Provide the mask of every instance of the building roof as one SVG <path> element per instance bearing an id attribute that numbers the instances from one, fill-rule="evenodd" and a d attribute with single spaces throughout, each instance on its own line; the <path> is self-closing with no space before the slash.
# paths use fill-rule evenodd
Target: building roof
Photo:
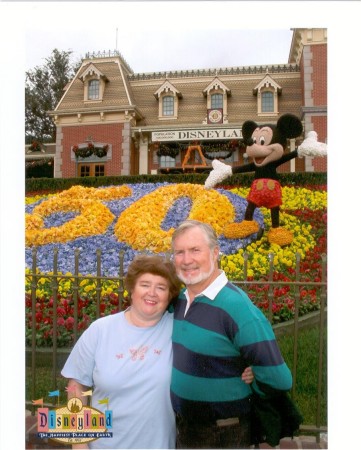
<path id="1" fill-rule="evenodd" d="M 137 112 L 137 125 L 144 126 L 202 124 L 206 118 L 206 107 L 205 94 L 215 79 L 227 91 L 228 117 L 229 123 L 239 124 L 255 115 L 257 99 L 253 92 L 266 76 L 272 77 L 283 97 L 279 103 L 279 113 L 289 112 L 299 114 L 299 105 L 301 104 L 300 71 L 297 64 L 289 64 L 265 66 L 252 66 L 219 68 L 196 70 L 186 70 L 146 73 L 133 73 L 122 57 L 118 55 L 105 57 L 101 55 L 84 60 L 78 72 L 72 81 L 67 87 L 63 97 L 52 114 L 57 115 L 105 111 L 133 110 Z M 164 118 L 160 121 L 158 116 L 159 112 L 159 97 L 157 93 L 168 83 L 172 88 L 179 98 L 179 111 L 177 120 Z M 86 75 L 93 72 L 105 82 L 104 98 L 100 101 L 84 101 L 84 80 Z"/>

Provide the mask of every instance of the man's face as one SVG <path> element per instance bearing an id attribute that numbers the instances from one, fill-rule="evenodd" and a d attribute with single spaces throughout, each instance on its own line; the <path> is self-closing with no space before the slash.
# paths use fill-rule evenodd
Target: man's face
<path id="1" fill-rule="evenodd" d="M 173 244 L 174 263 L 176 268 L 177 274 L 183 283 L 194 286 L 198 285 L 203 290 L 213 281 L 218 274 L 218 269 L 217 262 L 219 251 L 218 247 L 211 250 L 209 247 L 208 241 L 204 233 L 201 229 L 195 227 L 187 230 L 176 238 Z"/>

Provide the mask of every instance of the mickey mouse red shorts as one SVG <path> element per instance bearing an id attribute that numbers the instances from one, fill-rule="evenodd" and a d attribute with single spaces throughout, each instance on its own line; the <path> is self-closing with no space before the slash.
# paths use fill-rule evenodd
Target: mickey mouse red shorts
<path id="1" fill-rule="evenodd" d="M 273 208 L 282 205 L 282 192 L 280 183 L 276 180 L 270 179 L 257 179 L 252 182 L 250 191 L 247 200 L 253 203 L 258 207 L 264 206 L 262 207 Z"/>

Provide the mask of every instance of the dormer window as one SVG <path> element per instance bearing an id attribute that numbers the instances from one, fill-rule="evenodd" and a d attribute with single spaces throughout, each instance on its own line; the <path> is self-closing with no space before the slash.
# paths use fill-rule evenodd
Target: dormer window
<path id="1" fill-rule="evenodd" d="M 261 93 L 261 111 L 262 113 L 269 112 L 274 112 L 274 93 L 271 91 L 265 91 Z"/>
<path id="2" fill-rule="evenodd" d="M 88 100 L 98 100 L 99 98 L 100 88 L 100 84 L 99 80 L 95 79 L 94 80 L 90 80 L 88 83 Z"/>
<path id="3" fill-rule="evenodd" d="M 223 94 L 217 93 L 211 95 L 211 109 L 223 109 Z"/>
<path id="4" fill-rule="evenodd" d="M 182 96 L 181 92 L 176 89 L 167 79 L 163 84 L 153 95 L 159 100 L 158 118 L 161 120 L 170 119 L 178 119 L 178 112 L 179 100 Z"/>
<path id="5" fill-rule="evenodd" d="M 203 90 L 203 94 L 207 99 L 207 109 L 208 113 L 214 115 L 216 110 L 218 110 L 218 117 L 222 119 L 214 120 L 212 115 L 210 122 L 212 123 L 216 122 L 219 123 L 220 121 L 224 123 L 228 123 L 228 119 L 227 102 L 228 98 L 231 94 L 231 90 L 221 81 L 217 77 Z M 209 122 L 209 117 L 205 119 L 204 123 Z"/>
<path id="6" fill-rule="evenodd" d="M 165 116 L 174 116 L 174 96 L 171 96 L 167 95 L 162 97 L 162 115 Z"/>
<path id="7" fill-rule="evenodd" d="M 257 114 L 260 116 L 276 116 L 278 113 L 278 96 L 281 95 L 282 90 L 281 86 L 274 81 L 271 76 L 267 74 L 259 84 L 253 89 L 253 93 L 257 96 Z"/>
<path id="8" fill-rule="evenodd" d="M 91 63 L 83 73 L 80 77 L 84 84 L 84 101 L 95 102 L 102 101 L 104 96 L 105 86 L 108 81 L 106 77 L 95 65 Z"/>

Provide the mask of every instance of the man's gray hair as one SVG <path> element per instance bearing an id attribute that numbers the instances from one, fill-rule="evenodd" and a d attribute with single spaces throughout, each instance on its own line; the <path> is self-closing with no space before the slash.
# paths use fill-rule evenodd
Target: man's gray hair
<path id="1" fill-rule="evenodd" d="M 201 229 L 204 233 L 207 239 L 210 249 L 212 249 L 219 246 L 217 236 L 215 230 L 209 224 L 195 220 L 186 220 L 179 225 L 174 232 L 172 236 L 172 252 L 174 249 L 174 242 L 177 237 L 181 235 L 186 231 L 193 228 L 197 228 Z"/>

